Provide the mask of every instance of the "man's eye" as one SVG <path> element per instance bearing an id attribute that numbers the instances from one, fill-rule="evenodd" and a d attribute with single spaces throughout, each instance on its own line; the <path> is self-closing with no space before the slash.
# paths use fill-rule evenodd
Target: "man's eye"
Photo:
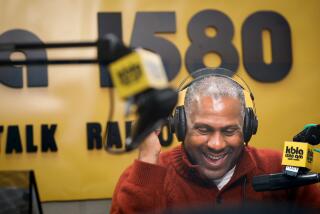
<path id="1" fill-rule="evenodd" d="M 227 136 L 231 136 L 237 133 L 238 129 L 227 129 L 222 132 Z"/>
<path id="2" fill-rule="evenodd" d="M 206 127 L 198 127 L 194 128 L 197 129 L 195 130 L 201 134 L 206 134 L 210 132 L 210 129 Z"/>

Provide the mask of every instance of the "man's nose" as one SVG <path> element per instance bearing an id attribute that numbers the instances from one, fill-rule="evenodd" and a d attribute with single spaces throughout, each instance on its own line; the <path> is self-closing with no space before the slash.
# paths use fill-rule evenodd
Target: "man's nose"
<path id="1" fill-rule="evenodd" d="M 219 132 L 214 132 L 210 137 L 208 142 L 208 146 L 210 149 L 219 151 L 224 149 L 226 146 L 226 145 L 223 135 Z"/>

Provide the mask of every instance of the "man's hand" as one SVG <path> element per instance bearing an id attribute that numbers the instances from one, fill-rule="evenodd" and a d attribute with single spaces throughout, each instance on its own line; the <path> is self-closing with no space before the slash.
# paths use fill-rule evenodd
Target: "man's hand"
<path id="1" fill-rule="evenodd" d="M 146 138 L 142 144 L 140 144 L 139 149 L 139 154 L 138 159 L 141 161 L 153 164 L 157 164 L 159 159 L 159 155 L 161 150 L 161 145 L 158 136 L 160 134 L 160 130 L 155 130 L 147 137 Z"/>

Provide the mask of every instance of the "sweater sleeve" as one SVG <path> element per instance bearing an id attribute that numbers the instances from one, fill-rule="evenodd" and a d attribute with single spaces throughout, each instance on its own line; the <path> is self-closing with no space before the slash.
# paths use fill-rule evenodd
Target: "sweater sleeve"
<path id="1" fill-rule="evenodd" d="M 164 182 L 166 174 L 166 168 L 162 166 L 147 163 L 137 160 L 136 159 L 132 166 L 125 171 L 120 178 L 114 192 L 112 200 L 111 213 L 146 213 L 144 212 L 152 213 L 156 213 L 161 210 L 165 208 L 166 195 L 164 193 Z"/>

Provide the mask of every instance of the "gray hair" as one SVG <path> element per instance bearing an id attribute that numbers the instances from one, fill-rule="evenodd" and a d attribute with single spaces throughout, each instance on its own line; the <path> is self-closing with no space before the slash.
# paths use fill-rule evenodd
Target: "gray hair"
<path id="1" fill-rule="evenodd" d="M 191 121 L 189 120 L 191 113 L 191 106 L 194 101 L 198 99 L 199 96 L 209 96 L 215 99 L 222 97 L 232 97 L 238 99 L 240 102 L 241 108 L 242 126 L 244 121 L 245 109 L 245 100 L 243 90 L 240 85 L 230 78 L 222 76 L 216 76 L 210 76 L 194 81 L 187 89 L 184 102 L 185 109 L 186 113 L 187 121 Z"/>

